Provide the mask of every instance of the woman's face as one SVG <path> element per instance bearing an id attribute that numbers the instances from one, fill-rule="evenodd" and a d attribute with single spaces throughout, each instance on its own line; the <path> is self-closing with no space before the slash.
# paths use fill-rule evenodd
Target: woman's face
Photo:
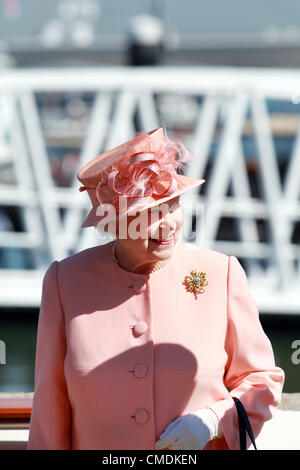
<path id="1" fill-rule="evenodd" d="M 143 259 L 150 262 L 156 262 L 169 259 L 173 254 L 175 246 L 179 238 L 181 229 L 184 221 L 183 210 L 179 201 L 180 195 L 164 203 L 137 214 L 136 216 L 129 216 L 127 219 L 127 239 L 118 239 L 118 243 L 124 248 L 126 247 L 126 251 L 135 255 L 137 259 Z"/>

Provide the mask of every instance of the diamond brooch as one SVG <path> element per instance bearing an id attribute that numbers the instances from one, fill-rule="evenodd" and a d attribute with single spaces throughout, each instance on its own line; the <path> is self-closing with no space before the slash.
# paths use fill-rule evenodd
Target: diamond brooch
<path id="1" fill-rule="evenodd" d="M 183 285 L 185 285 L 186 291 L 194 294 L 196 300 L 199 294 L 205 292 L 205 288 L 204 287 L 209 284 L 208 283 L 206 276 L 206 272 L 204 272 L 197 270 L 192 270 L 189 275 L 186 276 L 183 282 Z"/>

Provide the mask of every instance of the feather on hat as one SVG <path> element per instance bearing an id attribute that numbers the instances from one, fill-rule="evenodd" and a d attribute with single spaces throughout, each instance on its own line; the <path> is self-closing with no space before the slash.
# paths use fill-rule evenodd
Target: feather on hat
<path id="1" fill-rule="evenodd" d="M 147 133 L 140 133 L 134 138 L 117 147 L 94 158 L 79 170 L 77 177 L 82 184 L 80 191 L 87 190 L 92 203 L 92 208 L 81 227 L 88 227 L 97 225 L 104 218 L 109 221 L 107 214 L 104 210 L 99 214 L 99 208 L 106 208 L 112 205 L 117 218 L 150 208 L 174 198 L 186 191 L 204 183 L 204 179 L 191 178 L 177 173 L 192 156 L 179 141 L 167 138 L 162 127 Z"/>

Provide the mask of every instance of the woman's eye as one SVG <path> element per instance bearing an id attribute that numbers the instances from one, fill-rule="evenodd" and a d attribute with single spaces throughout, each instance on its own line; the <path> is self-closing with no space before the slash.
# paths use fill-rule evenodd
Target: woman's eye
<path id="1" fill-rule="evenodd" d="M 158 209 L 153 209 L 152 211 L 151 209 L 151 214 L 155 214 L 160 212 L 160 210 Z"/>
<path id="2" fill-rule="evenodd" d="M 175 203 L 170 206 L 170 210 L 174 211 L 175 210 L 180 207 L 180 203 Z"/>
<path id="3" fill-rule="evenodd" d="M 151 211 L 148 212 L 152 214 L 157 214 L 159 213 L 163 214 L 165 212 L 159 206 L 155 208 L 151 208 Z M 170 207 L 169 205 L 169 211 L 173 211 L 180 207 L 181 207 L 179 202 L 175 202 L 177 203 L 173 203 Z"/>

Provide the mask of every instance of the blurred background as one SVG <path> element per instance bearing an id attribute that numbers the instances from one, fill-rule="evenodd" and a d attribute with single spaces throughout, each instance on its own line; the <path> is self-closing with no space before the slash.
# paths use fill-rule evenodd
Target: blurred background
<path id="1" fill-rule="evenodd" d="M 300 6 L 299 0 L 226 0 L 84 0 L 54 0 L 42 3 L 37 0 L 0 0 L 0 338 L 6 345 L 5 358 L 0 365 L 0 392 L 33 392 L 37 325 L 43 276 L 50 263 L 107 240 L 97 238 L 94 228 L 80 228 L 90 206 L 87 194 L 78 192 L 77 170 L 86 162 L 107 149 L 133 137 L 137 131 L 148 131 L 163 125 L 170 137 L 179 138 L 196 157 L 184 172 L 189 176 L 205 178 L 206 183 L 183 198 L 186 230 L 182 240 L 188 240 L 188 230 L 201 230 L 201 243 L 209 248 L 237 257 L 245 269 L 251 290 L 259 308 L 261 323 L 272 344 L 276 362 L 286 373 L 284 392 L 300 392 L 300 366 L 296 348 L 300 348 Z M 204 223 L 200 223 L 192 208 L 195 202 L 204 203 Z"/>

